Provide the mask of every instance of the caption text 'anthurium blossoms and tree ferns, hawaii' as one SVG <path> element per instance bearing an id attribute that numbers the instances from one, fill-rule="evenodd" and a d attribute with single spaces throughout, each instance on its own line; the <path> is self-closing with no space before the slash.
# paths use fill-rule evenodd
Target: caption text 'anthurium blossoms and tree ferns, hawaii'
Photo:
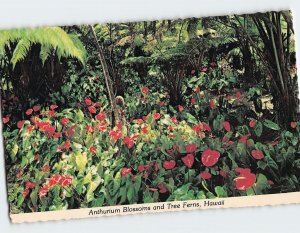
<path id="1" fill-rule="evenodd" d="M 298 106 L 298 90 L 294 35 L 291 12 L 284 11 L 219 17 L 179 19 L 125 23 L 114 23 L 72 26 L 0 30 L 0 74 L 2 119 L 9 206 L 12 214 L 22 213 L 158 202 L 296 192 L 300 190 L 300 130 Z"/>

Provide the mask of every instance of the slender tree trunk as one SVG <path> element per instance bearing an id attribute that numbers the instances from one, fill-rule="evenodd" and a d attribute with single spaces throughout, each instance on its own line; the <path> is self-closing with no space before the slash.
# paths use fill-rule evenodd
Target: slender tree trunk
<path id="1" fill-rule="evenodd" d="M 111 106 L 112 112 L 114 116 L 116 124 L 117 123 L 119 122 L 119 114 L 117 110 L 114 93 L 113 92 L 111 77 L 110 76 L 107 63 L 105 59 L 103 50 L 100 45 L 97 39 L 97 38 L 94 27 L 91 25 L 90 24 L 90 28 L 92 32 L 95 44 L 97 48 L 98 53 L 98 57 L 101 63 L 105 79 L 107 89 Z"/>

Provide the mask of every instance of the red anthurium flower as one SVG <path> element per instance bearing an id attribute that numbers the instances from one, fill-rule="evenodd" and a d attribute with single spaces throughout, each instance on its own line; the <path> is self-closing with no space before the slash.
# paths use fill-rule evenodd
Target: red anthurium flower
<path id="1" fill-rule="evenodd" d="M 94 104 L 96 105 L 94 106 L 101 108 L 102 107 L 102 103 L 98 102 Z"/>
<path id="2" fill-rule="evenodd" d="M 249 127 L 254 128 L 256 125 L 256 121 L 252 119 L 252 120 L 249 121 Z"/>
<path id="3" fill-rule="evenodd" d="M 167 170 L 173 169 L 175 167 L 176 163 L 174 160 L 169 160 L 171 161 L 166 161 L 163 163 L 163 167 Z"/>
<path id="4" fill-rule="evenodd" d="M 94 154 L 96 154 L 97 150 L 96 146 L 92 146 L 92 148 L 91 146 L 89 151 Z"/>
<path id="5" fill-rule="evenodd" d="M 230 138 L 228 137 L 223 137 L 222 142 L 227 143 L 225 142 L 229 142 Z"/>
<path id="6" fill-rule="evenodd" d="M 43 198 L 48 194 L 49 190 L 49 189 L 48 185 L 45 184 L 44 186 L 39 189 L 39 197 L 42 198 Z"/>
<path id="7" fill-rule="evenodd" d="M 209 132 L 211 132 L 212 131 L 210 126 L 207 124 L 203 122 L 202 121 L 203 130 Z"/>
<path id="8" fill-rule="evenodd" d="M 215 165 L 218 161 L 220 157 L 220 153 L 219 152 L 215 150 L 208 149 L 204 151 L 203 150 L 201 161 L 202 159 L 202 162 L 205 166 L 210 167 Z"/>
<path id="9" fill-rule="evenodd" d="M 293 129 L 297 127 L 297 122 L 291 122 L 290 125 L 292 129 L 293 127 Z"/>
<path id="10" fill-rule="evenodd" d="M 7 117 L 2 118 L 3 123 L 5 124 L 9 122 L 10 121 L 10 117 L 9 116 L 5 116 Z"/>
<path id="11" fill-rule="evenodd" d="M 34 159 L 35 161 L 39 160 L 40 156 L 40 154 L 36 154 L 34 157 Z"/>
<path id="12" fill-rule="evenodd" d="M 142 127 L 141 130 L 144 134 L 147 134 L 148 132 L 148 127 L 146 126 L 144 127 Z"/>
<path id="13" fill-rule="evenodd" d="M 40 110 L 40 106 L 39 105 L 35 105 L 33 108 L 33 111 L 36 112 Z"/>
<path id="14" fill-rule="evenodd" d="M 171 119 L 172 123 L 176 124 L 177 122 L 176 116 L 173 116 Z"/>
<path id="15" fill-rule="evenodd" d="M 142 119 L 137 119 L 136 122 L 138 124 L 143 124 L 144 122 L 144 120 Z"/>
<path id="16" fill-rule="evenodd" d="M 208 171 L 204 171 L 200 173 L 200 177 L 206 180 L 210 179 L 212 177 L 211 173 L 208 172 Z"/>
<path id="17" fill-rule="evenodd" d="M 260 150 L 252 150 L 251 153 L 252 157 L 258 160 L 260 160 L 264 158 L 264 153 Z"/>
<path id="18" fill-rule="evenodd" d="M 229 122 L 227 121 L 225 121 L 221 123 L 224 128 L 227 132 L 230 132 L 231 131 L 231 127 Z"/>
<path id="19" fill-rule="evenodd" d="M 243 191 L 248 189 L 254 185 L 256 181 L 256 177 L 255 174 L 251 173 L 250 169 L 236 168 L 235 171 L 240 173 L 240 175 L 236 178 L 234 180 L 236 188 L 237 189 Z"/>
<path id="20" fill-rule="evenodd" d="M 248 134 L 243 136 L 239 139 L 239 141 L 237 142 L 242 143 L 246 144 L 248 139 L 251 135 L 252 134 Z"/>
<path id="21" fill-rule="evenodd" d="M 147 171 L 153 166 L 153 162 L 150 162 L 149 164 L 145 166 L 145 170 L 147 170 Z"/>
<path id="22" fill-rule="evenodd" d="M 143 165 L 139 165 L 138 168 L 138 172 L 144 172 L 145 170 L 145 166 Z"/>
<path id="23" fill-rule="evenodd" d="M 75 132 L 73 128 L 69 128 L 71 129 L 67 129 L 65 132 L 67 136 L 71 136 L 75 134 Z"/>
<path id="24" fill-rule="evenodd" d="M 52 137 L 54 134 L 56 129 L 55 126 L 49 126 L 51 127 L 47 128 L 46 132 L 49 137 Z"/>
<path id="25" fill-rule="evenodd" d="M 33 109 L 29 109 L 27 110 L 26 110 L 25 114 L 27 115 L 31 115 L 33 111 Z"/>
<path id="26" fill-rule="evenodd" d="M 121 175 L 124 176 L 128 176 L 126 175 L 131 174 L 132 168 L 129 168 L 125 167 L 121 169 Z"/>
<path id="27" fill-rule="evenodd" d="M 184 110 L 184 107 L 180 105 L 178 105 L 178 109 L 180 113 L 181 112 Z"/>
<path id="28" fill-rule="evenodd" d="M 221 168 L 219 172 L 219 173 L 222 177 L 226 178 L 228 174 L 227 173 L 226 171 Z"/>
<path id="29" fill-rule="evenodd" d="M 27 132 L 30 133 L 32 131 L 33 127 L 34 126 L 30 125 L 27 127 Z"/>
<path id="30" fill-rule="evenodd" d="M 171 149 L 167 149 L 166 151 L 169 155 L 173 155 L 174 151 Z"/>
<path id="31" fill-rule="evenodd" d="M 58 106 L 54 104 L 52 105 L 50 105 L 50 109 L 53 110 L 57 108 L 58 108 Z"/>
<path id="32" fill-rule="evenodd" d="M 66 141 L 63 146 L 64 149 L 69 149 L 71 146 L 70 142 L 68 141 Z"/>
<path id="33" fill-rule="evenodd" d="M 28 181 L 25 183 L 25 185 L 26 189 L 30 189 L 35 187 L 36 185 L 36 183 Z"/>
<path id="34" fill-rule="evenodd" d="M 54 176 L 53 174 L 49 180 L 49 186 L 52 187 L 59 183 L 59 182 L 61 178 L 61 176 L 57 174 L 54 174 Z"/>
<path id="35" fill-rule="evenodd" d="M 105 114 L 102 110 L 100 113 L 96 115 L 96 119 L 100 121 L 104 121 L 106 118 Z"/>
<path id="36" fill-rule="evenodd" d="M 22 128 L 25 122 L 26 121 L 22 120 L 17 122 L 17 126 L 20 130 Z"/>
<path id="37" fill-rule="evenodd" d="M 119 130 L 113 130 L 109 132 L 110 138 L 111 140 L 115 140 L 115 141 L 121 138 L 122 136 L 122 132 Z"/>
<path id="38" fill-rule="evenodd" d="M 187 166 L 189 168 L 191 168 L 194 162 L 194 155 L 192 154 L 187 154 L 186 156 L 182 157 L 182 160 L 186 167 Z"/>
<path id="39" fill-rule="evenodd" d="M 67 117 L 63 117 L 61 121 L 61 123 L 65 126 L 69 123 L 69 119 Z"/>
<path id="40" fill-rule="evenodd" d="M 159 193 L 163 193 L 161 194 L 166 193 L 168 192 L 168 191 L 165 185 L 161 183 L 160 185 L 159 183 L 158 187 L 157 185 Z"/>
<path id="41" fill-rule="evenodd" d="M 197 133 L 198 133 L 203 130 L 203 125 L 201 122 L 199 125 L 193 126 L 193 130 Z"/>
<path id="42" fill-rule="evenodd" d="M 27 197 L 30 191 L 28 190 L 30 189 L 25 189 L 22 193 L 22 195 L 25 199 Z"/>
<path id="43" fill-rule="evenodd" d="M 210 104 L 210 108 L 213 109 L 217 108 L 216 107 L 214 98 L 213 100 L 212 98 L 209 103 Z"/>
<path id="44" fill-rule="evenodd" d="M 84 100 L 85 104 L 87 105 L 91 105 L 94 103 L 87 97 L 85 97 Z"/>
<path id="45" fill-rule="evenodd" d="M 46 132 L 49 127 L 50 127 L 50 123 L 48 122 L 37 122 L 37 125 L 41 132 Z"/>
<path id="46" fill-rule="evenodd" d="M 120 130 L 121 130 L 123 126 L 122 123 L 121 124 L 120 122 L 116 124 L 117 128 Z"/>
<path id="47" fill-rule="evenodd" d="M 247 143 L 248 138 L 252 135 L 250 134 L 250 133 L 243 136 L 239 139 L 239 143 L 245 143 L 243 144 Z"/>
<path id="48" fill-rule="evenodd" d="M 107 130 L 107 126 L 105 122 L 100 123 L 96 124 L 96 126 L 98 130 L 103 132 Z"/>
<path id="49" fill-rule="evenodd" d="M 153 115 L 153 119 L 157 120 L 160 119 L 160 114 L 158 113 L 154 113 Z"/>
<path id="50" fill-rule="evenodd" d="M 194 153 L 196 151 L 197 147 L 198 146 L 194 143 L 192 144 L 187 144 L 186 147 L 186 153 Z"/>
<path id="51" fill-rule="evenodd" d="M 59 180 L 59 182 L 62 187 L 66 187 L 71 185 L 72 183 L 73 178 L 72 177 L 67 175 L 63 175 Z"/>
<path id="52" fill-rule="evenodd" d="M 49 165 L 45 165 L 44 167 L 43 165 L 42 171 L 45 172 L 49 171 L 51 167 Z"/>
<path id="53" fill-rule="evenodd" d="M 195 98 L 191 98 L 191 104 L 195 105 L 196 103 L 196 99 Z"/>
<path id="54" fill-rule="evenodd" d="M 165 106 L 165 102 L 164 101 L 160 101 L 159 104 L 160 108 L 161 107 Z"/>
<path id="55" fill-rule="evenodd" d="M 88 109 L 90 113 L 95 114 L 96 114 L 97 111 L 95 107 L 93 106 L 89 106 Z"/>
<path id="56" fill-rule="evenodd" d="M 149 88 L 146 86 L 144 86 L 141 91 L 143 92 L 141 93 L 147 94 L 149 92 Z"/>
<path id="57" fill-rule="evenodd" d="M 48 112 L 48 116 L 51 117 L 55 116 L 56 112 L 53 110 L 49 110 Z"/>
<path id="58" fill-rule="evenodd" d="M 86 127 L 86 131 L 89 133 L 93 133 L 94 131 L 94 127 L 90 125 L 87 125 Z"/>
<path id="59" fill-rule="evenodd" d="M 126 136 L 123 140 L 123 142 L 126 146 L 127 144 L 128 149 L 131 149 L 134 145 L 134 141 L 130 136 Z"/>
<path id="60" fill-rule="evenodd" d="M 204 66 L 205 67 L 201 67 L 200 70 L 202 72 L 206 72 L 208 69 L 208 67 Z"/>

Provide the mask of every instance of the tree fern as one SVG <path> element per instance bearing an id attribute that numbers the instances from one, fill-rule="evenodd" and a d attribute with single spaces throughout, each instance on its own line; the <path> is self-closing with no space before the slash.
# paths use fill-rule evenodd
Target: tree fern
<path id="1" fill-rule="evenodd" d="M 70 34 L 66 33 L 62 28 L 58 27 L 43 27 L 39 28 L 7 30 L 0 31 L 0 57 L 4 55 L 5 47 L 8 47 L 15 43 L 18 43 L 14 49 L 13 54 L 11 61 L 13 68 L 19 62 L 23 60 L 27 55 L 32 45 L 37 44 L 41 45 L 41 50 L 40 57 L 43 63 L 45 62 L 53 50 L 59 58 L 64 57 L 72 57 L 77 59 L 84 64 L 86 59 L 86 51 L 83 45 L 77 36 Z"/>

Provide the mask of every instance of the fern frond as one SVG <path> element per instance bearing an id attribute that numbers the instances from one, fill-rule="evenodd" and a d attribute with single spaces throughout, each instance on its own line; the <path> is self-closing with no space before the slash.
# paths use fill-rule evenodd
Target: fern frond
<path id="1" fill-rule="evenodd" d="M 15 49 L 14 50 L 13 55 L 11 59 L 11 62 L 13 66 L 13 68 L 15 67 L 16 63 L 24 59 L 26 56 L 31 46 L 31 42 L 25 39 L 21 39 L 18 43 Z"/>

